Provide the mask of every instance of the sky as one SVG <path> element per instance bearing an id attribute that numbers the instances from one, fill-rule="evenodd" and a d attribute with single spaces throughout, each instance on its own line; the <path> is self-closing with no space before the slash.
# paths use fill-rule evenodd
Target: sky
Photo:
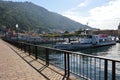
<path id="1" fill-rule="evenodd" d="M 103 29 L 101 30 L 108 29 L 112 29 L 116 30 L 117 29 L 120 22 L 120 0 L 6 0 L 9 1 L 24 2 L 24 1 L 33 2 L 33 3 L 43 7 L 49 10 L 50 11 L 55 12 L 62 15 L 67 17 L 78 22 L 82 23 L 83 24 L 87 24 L 88 22 L 88 26 L 90 26 L 96 28 Z"/>

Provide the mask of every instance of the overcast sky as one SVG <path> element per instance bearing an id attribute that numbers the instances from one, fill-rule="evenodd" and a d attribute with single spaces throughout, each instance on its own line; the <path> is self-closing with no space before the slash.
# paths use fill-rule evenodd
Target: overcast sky
<path id="1" fill-rule="evenodd" d="M 96 28 L 105 29 L 117 29 L 118 26 L 120 21 L 120 0 L 9 0 L 12 1 L 17 1 L 22 2 L 27 1 L 32 2 L 49 10 L 50 11 L 58 13 L 62 15 L 70 18 L 74 20 L 83 24 L 86 24 L 88 21 L 88 25 Z"/>

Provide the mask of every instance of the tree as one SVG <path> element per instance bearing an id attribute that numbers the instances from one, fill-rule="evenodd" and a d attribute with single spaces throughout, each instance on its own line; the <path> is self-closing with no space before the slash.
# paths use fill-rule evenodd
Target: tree
<path id="1" fill-rule="evenodd" d="M 80 34 L 85 32 L 85 29 L 80 29 L 77 31 L 75 31 L 76 34 Z"/>
<path id="2" fill-rule="evenodd" d="M 69 32 L 67 31 L 65 31 L 64 34 L 69 34 Z"/>

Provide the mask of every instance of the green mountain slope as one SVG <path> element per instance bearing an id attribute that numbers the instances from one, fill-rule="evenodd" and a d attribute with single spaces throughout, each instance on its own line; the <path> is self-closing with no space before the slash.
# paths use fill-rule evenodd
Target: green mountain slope
<path id="1" fill-rule="evenodd" d="M 0 26 L 3 25 L 7 26 L 8 27 L 13 27 L 11 28 L 15 29 L 15 24 L 19 24 L 19 28 L 20 30 L 24 30 L 29 31 L 27 30 L 34 31 L 39 31 L 39 32 L 43 31 L 64 30 L 73 31 L 71 30 L 76 30 L 83 27 L 86 28 L 90 28 L 92 27 L 85 26 L 79 23 L 69 19 L 69 18 L 63 16 L 56 13 L 51 12 L 42 7 L 36 5 L 30 2 L 18 2 L 4 1 L 0 1 Z"/>

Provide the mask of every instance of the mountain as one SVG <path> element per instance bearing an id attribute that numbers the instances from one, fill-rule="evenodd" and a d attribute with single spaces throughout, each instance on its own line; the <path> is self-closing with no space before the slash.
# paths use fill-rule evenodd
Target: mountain
<path id="1" fill-rule="evenodd" d="M 48 11 L 48 10 L 42 7 L 36 5 L 30 2 L 20 2 L 4 1 L 0 1 L 0 26 L 4 25 L 8 27 L 8 28 L 11 27 L 11 28 L 16 29 L 15 26 L 17 24 L 19 24 L 19 30 L 31 31 L 35 31 L 39 32 L 44 31 L 56 31 L 61 30 L 72 31 L 82 28 L 87 28 L 92 29 L 91 27 L 83 25 L 80 23 L 74 21 L 68 18 L 56 13 Z"/>

